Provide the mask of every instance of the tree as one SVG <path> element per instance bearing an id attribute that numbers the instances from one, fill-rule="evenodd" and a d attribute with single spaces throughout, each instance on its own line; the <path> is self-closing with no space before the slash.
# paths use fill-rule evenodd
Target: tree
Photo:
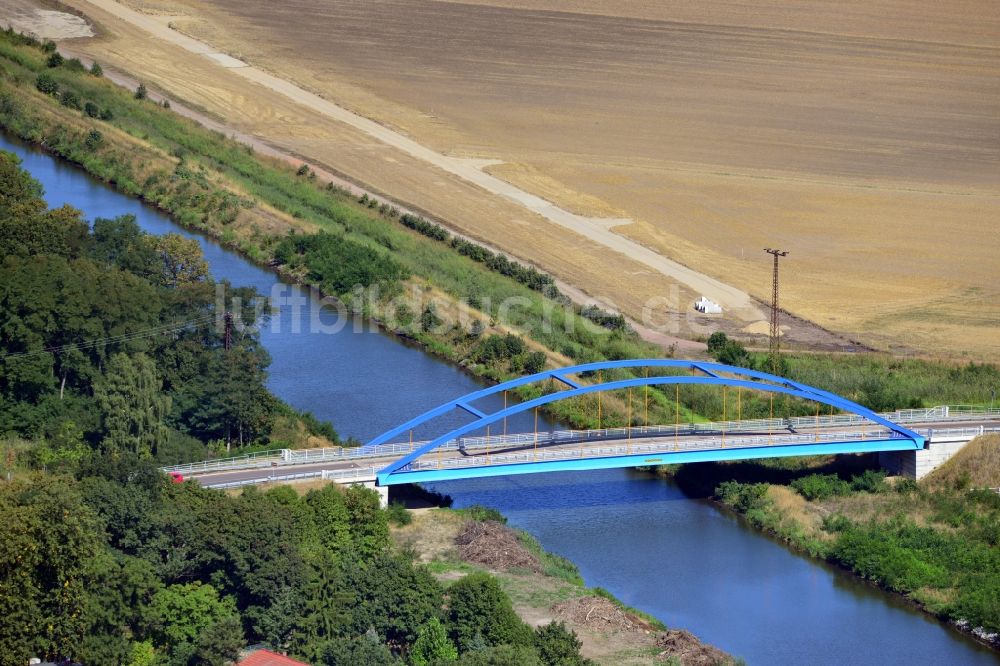
<path id="1" fill-rule="evenodd" d="M 127 661 L 132 650 L 128 640 L 128 634 L 134 635 L 141 631 L 144 614 L 154 594 L 162 588 L 162 583 L 156 578 L 151 566 L 142 560 L 120 556 L 105 548 L 93 562 L 94 577 L 90 581 L 86 600 L 85 615 L 88 619 L 88 629 L 74 651 L 74 657 L 86 664 L 121 664 Z"/>
<path id="2" fill-rule="evenodd" d="M 96 218 L 93 223 L 93 243 L 91 254 L 95 261 L 110 266 L 115 266 L 141 277 L 150 277 L 158 274 L 160 257 L 156 252 L 150 238 L 139 228 L 134 215 L 128 214 L 111 219 Z"/>
<path id="3" fill-rule="evenodd" d="M 409 654 L 409 661 L 412 666 L 432 666 L 438 664 L 454 662 L 458 657 L 458 653 L 453 643 L 449 640 L 445 629 L 437 617 L 433 617 L 419 630 L 417 639 L 413 645 Z"/>
<path id="4" fill-rule="evenodd" d="M 567 629 L 564 623 L 552 621 L 548 624 L 537 628 L 535 632 L 535 647 L 543 663 L 547 666 L 586 666 L 593 663 L 583 658 L 580 653 L 581 644 L 575 632 Z"/>
<path id="5" fill-rule="evenodd" d="M 204 629 L 199 635 L 195 643 L 194 662 L 200 666 L 228 666 L 234 663 L 238 658 L 241 650 L 245 645 L 245 639 L 238 616 L 232 615 L 215 622 Z"/>
<path id="6" fill-rule="evenodd" d="M 470 651 L 462 655 L 456 666 L 545 666 L 534 649 L 525 645 L 511 645 L 505 644 L 476 651 Z"/>
<path id="7" fill-rule="evenodd" d="M 170 585 L 157 592 L 153 597 L 147 615 L 151 633 L 158 645 L 174 648 L 181 645 L 194 646 L 203 632 L 216 624 L 237 617 L 235 606 L 230 598 L 220 599 L 218 594 L 212 586 L 197 581 L 192 583 Z"/>
<path id="8" fill-rule="evenodd" d="M 318 659 L 321 654 L 320 647 L 330 641 L 345 637 L 353 621 L 349 609 L 353 596 L 342 582 L 340 568 L 331 554 L 323 550 L 310 567 L 310 575 L 302 589 L 293 592 L 301 606 L 296 617 L 292 618 L 291 626 L 285 625 L 284 632 L 288 637 L 288 641 L 295 651 L 311 659 Z"/>
<path id="9" fill-rule="evenodd" d="M 162 284 L 173 287 L 186 285 L 198 281 L 204 281 L 208 276 L 208 266 L 197 240 L 190 238 L 186 238 L 176 233 L 150 237 L 148 241 L 162 261 Z"/>
<path id="10" fill-rule="evenodd" d="M 90 71 L 89 69 L 90 74 L 96 77 L 100 77 L 103 76 L 103 70 L 98 62 L 94 61 L 91 66 Z"/>
<path id="11" fill-rule="evenodd" d="M 141 82 L 135 91 L 134 98 L 138 100 L 142 100 L 146 99 L 148 94 L 146 86 Z"/>
<path id="12" fill-rule="evenodd" d="M 473 573 L 460 580 L 449 588 L 449 614 L 448 618 L 449 634 L 461 652 L 468 652 L 474 638 L 479 633 L 489 645 L 495 646 L 503 644 L 530 645 L 534 642 L 530 628 L 521 621 L 514 611 L 510 600 L 495 578 L 485 573 Z"/>
<path id="13" fill-rule="evenodd" d="M 24 216 L 35 216 L 45 211 L 46 205 L 42 197 L 43 189 L 41 185 L 28 171 L 21 168 L 22 160 L 16 154 L 5 151 L 0 151 L 0 220 L 8 222 L 17 217 Z M 11 243 L 14 239 L 0 237 L 4 243 Z M 4 255 L 9 254 L 4 246 Z"/>
<path id="14" fill-rule="evenodd" d="M 707 342 L 707 350 L 718 362 L 729 365 L 743 367 L 752 367 L 753 363 L 749 353 L 741 344 L 734 340 L 729 339 L 727 335 L 721 331 L 717 331 L 710 336 Z"/>
<path id="15" fill-rule="evenodd" d="M 46 62 L 48 68 L 55 68 L 59 67 L 64 63 L 64 59 L 62 55 L 57 51 L 53 51 L 48 58 Z"/>
<path id="16" fill-rule="evenodd" d="M 524 369 L 525 373 L 530 375 L 540 372 L 544 369 L 547 358 L 544 352 L 538 351 L 527 353 L 524 364 Z"/>
<path id="17" fill-rule="evenodd" d="M 328 484 L 319 489 L 310 490 L 305 498 L 305 502 L 312 512 L 320 544 L 330 553 L 336 555 L 343 554 L 350 549 L 352 540 L 350 520 L 350 515 L 346 504 L 344 491 L 335 484 Z"/>
<path id="18" fill-rule="evenodd" d="M 724 347 L 728 340 L 728 336 L 722 331 L 716 331 L 707 339 L 707 350 L 710 355 L 714 355 Z"/>
<path id="19" fill-rule="evenodd" d="M 138 354 L 133 357 L 119 353 L 111 357 L 104 379 L 94 386 L 95 399 L 101 411 L 104 435 L 101 448 L 110 453 L 126 453 L 140 457 L 148 457 L 155 453 L 158 442 L 166 438 L 168 432 L 163 420 L 169 410 L 170 400 L 161 391 L 162 384 L 157 376 L 155 365 L 146 354 Z"/>
<path id="20" fill-rule="evenodd" d="M 344 588 L 352 593 L 351 611 L 354 630 L 359 633 L 372 628 L 392 644 L 411 644 L 416 639 L 417 631 L 432 617 L 438 615 L 442 600 L 442 591 L 439 583 L 425 569 L 414 567 L 408 559 L 395 555 L 383 553 L 366 562 L 364 569 L 352 561 L 345 563 Z"/>
<path id="21" fill-rule="evenodd" d="M 371 640 L 365 636 L 353 639 L 333 641 L 325 645 L 322 650 L 319 661 L 323 666 L 391 666 L 399 663 L 385 644 Z"/>
<path id="22" fill-rule="evenodd" d="M 99 582 L 100 556 L 104 547 L 101 540 L 99 523 L 71 485 L 45 478 L 0 483 L 0 581 L 0 618 L 0 666 L 23 666 L 31 656 L 54 658 L 74 657 L 92 622 L 89 590 Z"/>
<path id="23" fill-rule="evenodd" d="M 154 666 L 156 655 L 152 642 L 146 641 L 137 642 L 132 645 L 128 666 Z"/>
<path id="24" fill-rule="evenodd" d="M 373 490 L 359 486 L 350 486 L 344 492 L 344 499 L 348 514 L 353 544 L 356 553 L 365 560 L 369 560 L 389 546 L 389 532 L 386 512 L 381 510 L 378 494 Z"/>

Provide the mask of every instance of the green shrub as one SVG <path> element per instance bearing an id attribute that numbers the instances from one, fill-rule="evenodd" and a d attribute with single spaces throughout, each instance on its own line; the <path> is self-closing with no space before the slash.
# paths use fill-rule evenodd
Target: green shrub
<path id="1" fill-rule="evenodd" d="M 850 492 L 851 484 L 842 480 L 835 474 L 812 474 L 792 481 L 791 486 L 801 494 L 807 501 L 820 500 L 839 495 L 844 495 Z"/>
<path id="2" fill-rule="evenodd" d="M 35 83 L 37 90 L 45 94 L 52 95 L 56 94 L 58 90 L 58 84 L 48 73 L 41 73 L 36 78 L 36 83 Z"/>
<path id="3" fill-rule="evenodd" d="M 307 269 L 309 280 L 318 284 L 328 293 L 339 295 L 348 293 L 357 286 L 366 287 L 376 283 L 392 284 L 408 276 L 401 265 L 388 255 L 341 235 L 335 235 L 322 232 L 317 234 L 288 236 L 279 243 L 274 252 L 277 261 L 290 267 Z"/>
<path id="4" fill-rule="evenodd" d="M 64 63 L 64 59 L 62 55 L 56 51 L 53 51 L 49 57 L 46 62 L 47 67 L 51 68 L 55 68 L 59 67 Z"/>
<path id="5" fill-rule="evenodd" d="M 62 105 L 73 109 L 80 110 L 82 107 L 79 96 L 74 92 L 70 90 L 64 90 L 60 97 L 60 102 Z"/>
<path id="6" fill-rule="evenodd" d="M 134 94 L 134 98 L 137 100 L 145 100 L 148 96 L 148 92 L 146 86 L 142 83 L 140 83 L 137 88 Z"/>
<path id="7" fill-rule="evenodd" d="M 879 470 L 879 471 L 869 469 L 858 475 L 852 477 L 851 482 L 851 486 L 853 490 L 862 492 L 877 493 L 887 492 L 889 488 L 885 480 L 887 472 Z"/>
<path id="8" fill-rule="evenodd" d="M 99 63 L 94 61 L 89 71 L 92 76 L 99 77 L 103 76 L 103 70 Z"/>
<path id="9" fill-rule="evenodd" d="M 507 521 L 506 517 L 495 508 L 487 507 L 477 504 L 467 507 L 454 510 L 458 513 L 472 520 L 481 522 L 490 521 L 498 522 L 505 525 Z"/>
<path id="10" fill-rule="evenodd" d="M 767 494 L 768 484 L 761 483 L 753 484 L 747 484 L 734 481 L 725 481 L 715 489 L 715 494 L 723 503 L 737 511 L 745 514 L 751 510 L 763 508 L 768 504 Z"/>
<path id="11" fill-rule="evenodd" d="M 531 352 L 526 355 L 523 368 L 526 375 L 536 374 L 544 370 L 547 358 L 544 352 L 538 351 Z"/>
<path id="12" fill-rule="evenodd" d="M 388 520 L 399 526 L 408 525 L 413 521 L 412 516 L 406 508 L 404 504 L 395 501 L 390 503 L 387 509 Z"/>
<path id="13" fill-rule="evenodd" d="M 85 144 L 88 149 L 92 151 L 96 149 L 103 141 L 103 136 L 101 132 L 93 128 L 88 134 Z"/>
<path id="14" fill-rule="evenodd" d="M 489 363 L 508 360 L 523 353 L 525 349 L 523 340 L 518 336 L 511 334 L 502 335 L 496 334 L 491 334 L 477 344 L 472 354 L 473 359 L 480 363 Z"/>

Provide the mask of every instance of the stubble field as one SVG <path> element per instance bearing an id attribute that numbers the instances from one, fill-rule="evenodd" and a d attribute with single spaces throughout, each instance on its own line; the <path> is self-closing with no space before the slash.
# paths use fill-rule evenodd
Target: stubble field
<path id="1" fill-rule="evenodd" d="M 633 220 L 613 231 L 765 300 L 770 287 L 764 245 L 788 249 L 783 286 L 784 304 L 796 314 L 879 347 L 961 356 L 1000 358 L 1000 240 L 995 228 L 1000 200 L 1000 12 L 986 0 L 934 4 L 911 0 L 829 3 L 812 0 L 716 3 L 579 0 L 479 0 L 465 3 L 424 0 L 288 0 L 282 3 L 237 0 L 157 2 L 143 0 L 129 5 L 169 16 L 170 25 L 399 131 L 444 154 L 502 160 L 488 171 L 580 214 Z M 104 37 L 83 47 L 133 69 L 147 70 L 155 82 L 225 118 L 426 210 L 638 315 L 643 300 L 664 291 L 662 278 L 519 209 L 336 126 L 319 122 L 272 99 L 226 86 L 222 68 L 172 68 L 134 34 L 108 20 Z M 87 13 L 90 2 L 68 2 Z"/>

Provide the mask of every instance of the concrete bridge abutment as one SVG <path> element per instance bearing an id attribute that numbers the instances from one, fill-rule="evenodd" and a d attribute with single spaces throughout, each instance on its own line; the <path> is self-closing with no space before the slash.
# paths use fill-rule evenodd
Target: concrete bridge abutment
<path id="1" fill-rule="evenodd" d="M 946 462 L 967 445 L 976 435 L 966 435 L 955 437 L 941 437 L 935 438 L 932 430 L 927 438 L 925 448 L 920 450 L 885 452 L 879 453 L 879 462 L 882 467 L 891 474 L 899 475 L 918 480 L 923 478 Z M 979 435 L 984 434 L 984 429 L 981 425 Z"/>

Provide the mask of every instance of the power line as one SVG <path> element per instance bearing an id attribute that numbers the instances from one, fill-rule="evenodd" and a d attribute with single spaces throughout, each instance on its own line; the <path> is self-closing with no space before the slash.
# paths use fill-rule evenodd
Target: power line
<path id="1" fill-rule="evenodd" d="M 104 344 L 114 344 L 178 331 L 201 324 L 212 322 L 216 318 L 214 314 L 181 322 L 172 323 L 119 335 L 105 337 L 77 343 L 71 343 L 25 352 L 6 354 L 0 355 L 0 360 L 28 357 L 48 353 L 61 353 L 67 351 L 88 349 Z"/>
<path id="2" fill-rule="evenodd" d="M 787 251 L 765 248 L 765 252 L 773 255 L 773 269 L 769 350 L 771 370 L 773 374 L 778 374 L 780 367 L 779 361 L 780 345 L 779 310 L 779 258 L 788 255 Z"/>

